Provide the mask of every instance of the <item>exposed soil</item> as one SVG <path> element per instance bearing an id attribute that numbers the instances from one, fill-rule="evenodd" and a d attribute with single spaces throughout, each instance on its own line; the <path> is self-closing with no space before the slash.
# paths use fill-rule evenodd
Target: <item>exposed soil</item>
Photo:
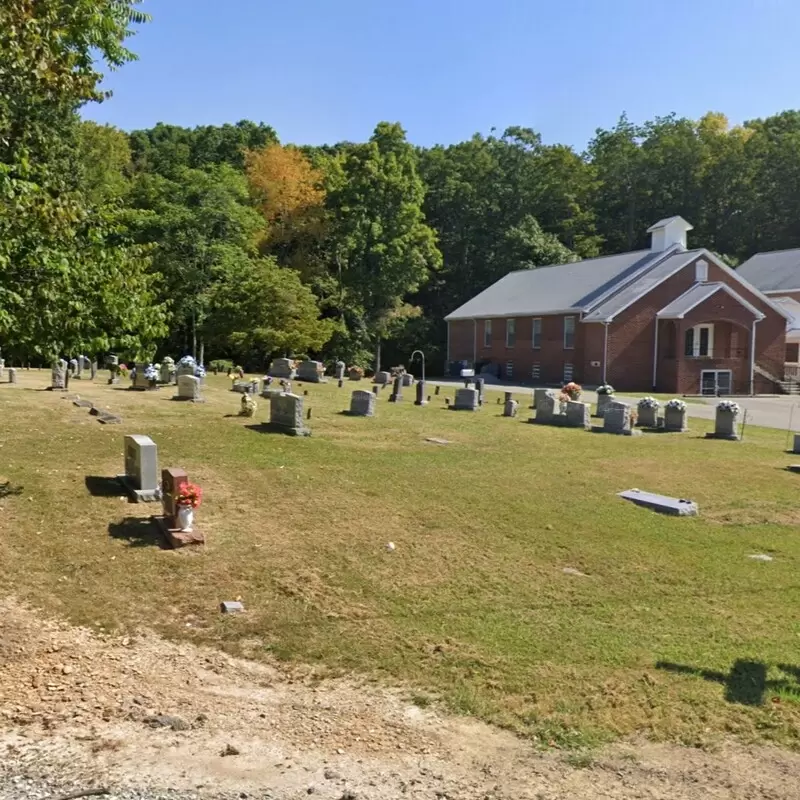
<path id="1" fill-rule="evenodd" d="M 595 754 L 586 767 L 561 753 L 542 754 L 512 735 L 472 720 L 413 705 L 404 693 L 348 680 L 318 681 L 300 671 L 232 658 L 216 651 L 168 642 L 151 634 L 129 638 L 110 638 L 46 619 L 8 599 L 0 602 L 0 798 L 46 797 L 50 792 L 107 787 L 118 797 L 220 797 L 344 799 L 432 798 L 505 800 L 581 798 L 800 798 L 800 755 L 770 747 L 747 747 L 731 743 L 713 752 L 646 743 L 619 744 Z"/>

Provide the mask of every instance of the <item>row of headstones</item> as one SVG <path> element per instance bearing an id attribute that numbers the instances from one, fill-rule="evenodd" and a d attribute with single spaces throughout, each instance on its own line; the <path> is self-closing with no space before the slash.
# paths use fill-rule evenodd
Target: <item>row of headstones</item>
<path id="1" fill-rule="evenodd" d="M 90 361 L 86 356 L 81 356 L 77 359 L 74 358 L 69 361 L 62 358 L 54 363 L 51 372 L 51 388 L 62 390 L 66 388 L 68 374 L 70 378 L 77 379 L 82 379 L 84 370 L 88 371 L 92 380 L 96 377 L 98 367 L 97 362 Z"/>
<path id="2" fill-rule="evenodd" d="M 297 380 L 312 383 L 319 383 L 326 382 L 324 375 L 324 366 L 321 361 L 307 360 L 302 362 L 295 368 L 293 360 L 288 358 L 277 358 L 272 361 L 267 374 L 271 377 L 291 380 L 296 378 Z M 335 373 L 337 379 L 343 379 L 346 367 L 343 361 L 336 362 Z"/>

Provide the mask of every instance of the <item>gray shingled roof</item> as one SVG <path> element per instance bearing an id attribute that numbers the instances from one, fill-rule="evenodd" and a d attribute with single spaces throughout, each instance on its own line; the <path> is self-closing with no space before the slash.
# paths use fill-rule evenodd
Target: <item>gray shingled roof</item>
<path id="1" fill-rule="evenodd" d="M 692 309 L 721 290 L 726 293 L 743 306 L 753 313 L 756 318 L 762 319 L 765 315 L 732 289 L 721 282 L 695 284 L 681 295 L 659 311 L 657 315 L 660 318 L 681 318 Z"/>
<path id="2" fill-rule="evenodd" d="M 664 254 L 645 250 L 597 258 L 571 263 L 513 272 L 505 276 L 447 316 L 445 320 L 502 317 L 529 316 L 565 311 L 585 309 L 615 286 Z"/>
<path id="3" fill-rule="evenodd" d="M 601 322 L 610 321 L 614 316 L 622 311 L 692 259 L 705 251 L 701 249 L 689 251 L 681 251 L 669 257 L 623 288 L 584 317 L 583 322 Z"/>
<path id="4" fill-rule="evenodd" d="M 755 255 L 738 267 L 736 273 L 763 292 L 768 291 L 782 291 L 800 290 L 800 249 L 778 251 L 761 253 Z"/>

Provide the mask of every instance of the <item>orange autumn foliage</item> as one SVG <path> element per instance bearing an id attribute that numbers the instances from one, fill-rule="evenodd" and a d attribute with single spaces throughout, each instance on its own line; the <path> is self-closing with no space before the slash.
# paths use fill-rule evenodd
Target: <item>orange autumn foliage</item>
<path id="1" fill-rule="evenodd" d="M 260 149 L 247 151 L 245 155 L 246 172 L 252 195 L 260 211 L 272 229 L 272 237 L 281 238 L 280 232 L 288 229 L 301 230 L 313 219 L 317 217 L 325 198 L 322 173 L 313 167 L 306 157 L 295 147 L 272 144 Z"/>

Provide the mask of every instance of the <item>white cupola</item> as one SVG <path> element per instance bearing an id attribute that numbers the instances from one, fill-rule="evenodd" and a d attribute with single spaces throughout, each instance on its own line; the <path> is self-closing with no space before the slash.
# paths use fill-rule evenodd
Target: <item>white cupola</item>
<path id="1" fill-rule="evenodd" d="M 660 220 L 646 230 L 651 234 L 651 252 L 662 252 L 675 245 L 679 245 L 683 250 L 687 249 L 687 232 L 693 229 L 692 225 L 678 215 Z"/>

